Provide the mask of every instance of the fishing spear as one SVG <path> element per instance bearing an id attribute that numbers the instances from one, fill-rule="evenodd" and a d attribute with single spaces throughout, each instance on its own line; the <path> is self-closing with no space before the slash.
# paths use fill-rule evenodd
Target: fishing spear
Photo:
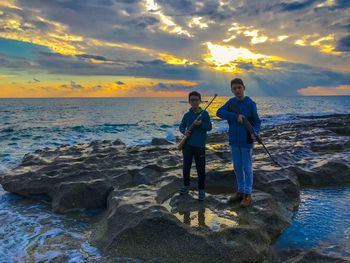
<path id="1" fill-rule="evenodd" d="M 247 129 L 249 133 L 255 137 L 257 142 L 262 145 L 265 151 L 268 155 L 274 164 L 275 164 L 283 168 L 272 156 L 267 148 L 263 142 L 261 137 L 255 132 L 251 124 L 245 116 L 241 114 L 235 106 L 231 104 L 229 107 L 229 111 L 234 112 L 243 116 L 243 126 Z"/>

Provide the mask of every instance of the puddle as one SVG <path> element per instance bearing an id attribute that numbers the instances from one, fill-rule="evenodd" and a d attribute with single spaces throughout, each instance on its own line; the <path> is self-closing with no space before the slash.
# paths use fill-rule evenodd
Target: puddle
<path id="1" fill-rule="evenodd" d="M 209 229 L 213 231 L 219 231 L 225 228 L 235 227 L 239 225 L 239 219 L 238 214 L 235 210 L 227 209 L 220 210 L 213 208 L 205 207 L 207 201 L 201 202 L 191 197 L 186 199 L 179 195 L 175 195 L 174 197 L 167 200 L 162 204 L 167 208 L 167 210 L 175 215 L 178 220 L 187 225 L 192 227 L 199 228 Z M 187 202 L 187 204 L 183 203 L 176 207 L 172 207 L 170 204 L 173 198 L 177 198 L 177 202 L 179 200 L 182 202 Z M 220 203 L 216 204 L 219 205 Z M 176 210 L 176 212 L 173 211 Z"/>

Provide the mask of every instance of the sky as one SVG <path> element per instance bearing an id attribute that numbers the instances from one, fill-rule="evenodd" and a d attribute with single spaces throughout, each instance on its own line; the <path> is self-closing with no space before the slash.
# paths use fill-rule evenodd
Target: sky
<path id="1" fill-rule="evenodd" d="M 350 95 L 350 0 L 202 0 L 0 0 L 0 97 L 142 97 L 183 96 L 194 89 L 209 97 L 215 93 L 225 96 L 231 95 L 229 84 L 231 79 L 238 77 L 243 79 L 248 96 L 279 96 Z"/>

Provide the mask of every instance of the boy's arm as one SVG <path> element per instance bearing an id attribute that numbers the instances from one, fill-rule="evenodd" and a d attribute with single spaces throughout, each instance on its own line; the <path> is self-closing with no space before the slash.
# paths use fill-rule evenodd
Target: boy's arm
<path id="1" fill-rule="evenodd" d="M 186 113 L 183 117 L 181 122 L 179 126 L 179 131 L 183 134 L 185 133 L 186 129 L 187 122 L 186 121 Z"/>
<path id="2" fill-rule="evenodd" d="M 238 115 L 237 113 L 229 111 L 229 107 L 232 102 L 232 100 L 230 99 L 221 107 L 217 110 L 216 115 L 216 116 L 226 120 L 237 121 Z"/>
<path id="3" fill-rule="evenodd" d="M 257 109 L 256 103 L 254 101 L 253 104 L 253 118 L 254 120 L 252 124 L 254 130 L 256 134 L 259 134 L 261 126 L 261 121 L 258 114 Z"/>
<path id="4" fill-rule="evenodd" d="M 209 112 L 204 112 L 203 115 L 202 120 L 202 124 L 201 122 L 200 128 L 204 129 L 204 130 L 208 131 L 212 130 L 212 125 L 210 117 L 208 113 Z"/>

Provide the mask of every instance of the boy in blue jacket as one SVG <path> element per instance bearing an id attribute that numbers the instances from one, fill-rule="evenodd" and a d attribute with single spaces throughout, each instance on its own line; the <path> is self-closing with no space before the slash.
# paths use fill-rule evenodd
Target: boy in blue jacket
<path id="1" fill-rule="evenodd" d="M 202 202 L 205 198 L 205 179 L 206 175 L 205 170 L 205 147 L 207 135 L 207 132 L 211 130 L 212 126 L 210 118 L 208 112 L 204 111 L 200 120 L 194 121 L 203 110 L 200 106 L 201 100 L 201 95 L 197 91 L 189 92 L 188 100 L 191 107 L 188 112 L 185 113 L 179 126 L 179 129 L 182 134 L 190 136 L 185 143 L 183 147 L 183 180 L 184 186 L 180 190 L 180 194 L 187 194 L 189 190 L 190 182 L 190 171 L 192 164 L 193 157 L 194 157 L 198 176 L 198 199 Z M 194 127 L 190 132 L 188 129 L 194 122 Z"/>
<path id="2" fill-rule="evenodd" d="M 230 143 L 233 162 L 237 183 L 237 192 L 229 198 L 230 202 L 241 201 L 240 206 L 245 207 L 251 205 L 252 201 L 251 197 L 253 181 L 252 159 L 253 151 L 253 143 L 256 138 L 248 132 L 248 131 L 243 125 L 243 118 L 247 118 L 253 127 L 256 134 L 259 134 L 261 123 L 259 116 L 258 116 L 256 104 L 252 99 L 244 95 L 245 86 L 242 80 L 238 78 L 236 78 L 231 81 L 231 90 L 236 97 L 231 98 L 217 111 L 216 115 L 221 118 L 227 120 L 229 127 L 229 143 Z M 229 105 L 233 105 L 239 112 L 239 114 L 229 110 Z"/>

